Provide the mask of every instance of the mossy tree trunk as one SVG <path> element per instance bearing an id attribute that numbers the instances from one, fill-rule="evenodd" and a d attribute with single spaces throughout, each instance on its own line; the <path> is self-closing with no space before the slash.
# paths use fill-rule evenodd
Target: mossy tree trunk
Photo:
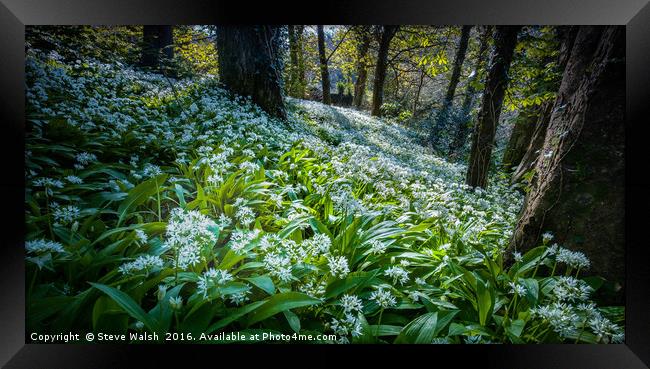
<path id="1" fill-rule="evenodd" d="M 302 38 L 303 26 L 288 25 L 289 48 L 290 64 L 288 74 L 289 78 L 287 91 L 290 96 L 298 98 L 304 98 L 304 68 L 302 60 Z"/>
<path id="2" fill-rule="evenodd" d="M 321 75 L 322 97 L 322 101 L 324 104 L 331 105 L 330 84 L 330 80 L 325 47 L 325 43 L 324 30 L 322 25 L 317 25 L 317 38 L 319 57 L 320 69 Z"/>
<path id="3" fill-rule="evenodd" d="M 379 48 L 377 58 L 374 78 L 373 87 L 373 94 L 371 114 L 374 116 L 381 116 L 381 107 L 383 103 L 384 87 L 384 82 L 386 77 L 389 47 L 392 39 L 395 35 L 398 29 L 398 26 L 388 26 L 383 26 L 383 28 L 379 44 Z"/>
<path id="4" fill-rule="evenodd" d="M 281 86 L 281 76 L 278 51 L 280 40 L 280 28 L 275 26 L 218 26 L 217 40 L 220 81 L 233 93 L 244 96 L 250 96 L 255 103 L 272 116 L 284 119 L 286 115 Z"/>
<path id="5" fill-rule="evenodd" d="M 440 134 L 448 127 L 450 118 L 449 115 L 453 102 L 457 86 L 459 81 L 462 68 L 465 59 L 470 33 L 473 26 L 463 26 L 461 32 L 461 37 L 460 37 L 449 82 L 445 96 L 430 135 L 430 142 L 436 147 L 440 142 Z"/>
<path id="6" fill-rule="evenodd" d="M 485 55 L 487 51 L 490 37 L 492 34 L 492 26 L 483 26 L 480 36 L 480 44 L 476 59 L 474 71 L 468 79 L 467 86 L 461 109 L 462 119 L 453 129 L 453 139 L 449 149 L 449 154 L 458 154 L 460 150 L 464 147 L 469 131 L 471 120 L 472 122 L 471 112 L 476 92 L 475 85 L 481 73 L 484 63 Z"/>
<path id="7" fill-rule="evenodd" d="M 472 187 L 487 188 L 488 173 L 497 126 L 508 81 L 508 74 L 517 40 L 517 35 L 521 26 L 497 26 L 494 38 L 495 47 L 491 58 L 489 70 L 485 86 L 481 108 L 474 131 L 466 180 L 466 184 Z"/>
<path id="8" fill-rule="evenodd" d="M 578 32 L 563 78 L 561 86 L 549 124 L 542 151 L 535 165 L 535 174 L 511 242 L 510 250 L 524 252 L 538 245 L 542 232 L 549 231 L 555 235 L 555 241 L 567 248 L 584 252 L 593 263 L 589 272 L 604 277 L 622 289 L 625 273 L 624 254 L 624 142 L 625 100 L 625 29 L 621 26 L 583 26 Z M 506 263 L 510 262 L 510 251 L 506 256 Z"/>

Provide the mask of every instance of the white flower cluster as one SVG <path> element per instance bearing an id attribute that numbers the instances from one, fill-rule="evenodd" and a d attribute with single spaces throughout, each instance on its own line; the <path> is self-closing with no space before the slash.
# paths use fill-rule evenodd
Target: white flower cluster
<path id="1" fill-rule="evenodd" d="M 217 240 L 214 230 L 218 226 L 206 216 L 197 211 L 187 211 L 180 208 L 174 208 L 171 213 L 166 232 L 166 244 L 175 251 L 175 261 L 178 267 L 182 269 L 186 269 L 201 262 L 201 257 L 202 250 L 206 247 L 212 247 Z"/>
<path id="2" fill-rule="evenodd" d="M 330 272 L 334 277 L 341 278 L 345 278 L 350 271 L 347 258 L 344 256 L 331 256 L 331 255 L 327 257 L 328 265 Z"/>
<path id="3" fill-rule="evenodd" d="M 164 263 L 161 257 L 152 255 L 140 255 L 133 261 L 122 264 L 118 269 L 119 272 L 123 274 L 132 274 L 136 272 L 142 271 L 146 271 L 148 273 L 163 267 Z"/>
<path id="4" fill-rule="evenodd" d="M 64 253 L 66 252 L 63 247 L 63 245 L 58 242 L 53 241 L 49 240 L 41 239 L 39 240 L 25 241 L 25 248 L 27 252 L 31 253 L 35 253 L 37 254 L 49 252 L 54 253 Z"/>
<path id="5" fill-rule="evenodd" d="M 207 299 L 210 289 L 217 286 L 221 286 L 228 282 L 232 281 L 234 278 L 232 274 L 225 270 L 211 268 L 206 271 L 202 273 L 198 280 L 197 285 L 197 291 L 202 294 L 205 299 Z"/>
<path id="6" fill-rule="evenodd" d="M 379 288 L 371 293 L 369 299 L 374 301 L 382 308 L 387 308 L 396 306 L 397 303 L 395 298 L 389 290 L 384 288 Z"/>
<path id="7" fill-rule="evenodd" d="M 403 285 L 409 281 L 409 274 L 404 268 L 397 266 L 393 266 L 384 271 L 384 275 L 388 276 L 393 278 L 393 283 L 399 282 L 401 286 L 402 285 Z"/>

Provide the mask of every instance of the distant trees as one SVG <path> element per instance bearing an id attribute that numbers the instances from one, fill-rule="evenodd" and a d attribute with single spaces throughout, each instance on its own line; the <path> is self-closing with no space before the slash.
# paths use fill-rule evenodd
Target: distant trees
<path id="1" fill-rule="evenodd" d="M 508 72 L 517 40 L 517 35 L 521 26 L 497 26 L 494 38 L 494 51 L 491 57 L 481 108 L 474 130 L 471 149 L 466 178 L 466 184 L 472 187 L 486 188 L 489 168 L 496 130 L 508 81 Z"/>
<path id="2" fill-rule="evenodd" d="M 461 33 L 452 70 L 447 89 L 447 91 L 443 100 L 430 136 L 430 141 L 435 147 L 439 142 L 441 130 L 448 128 L 449 115 L 449 111 L 452 106 L 453 100 L 460 77 L 461 70 L 465 57 L 467 49 L 470 33 L 472 26 L 462 26 Z"/>
<path id="3" fill-rule="evenodd" d="M 475 97 L 476 90 L 475 87 L 477 81 L 485 64 L 484 58 L 488 48 L 489 40 L 492 34 L 492 26 L 483 26 L 479 36 L 479 49 L 476 56 L 475 66 L 473 71 L 467 81 L 467 86 L 461 109 L 461 119 L 456 125 L 452 126 L 452 141 L 449 150 L 449 155 L 458 155 L 461 148 L 465 146 L 466 141 L 469 131 L 470 124 L 472 119 L 470 114 Z"/>
<path id="4" fill-rule="evenodd" d="M 398 26 L 383 26 L 381 33 L 379 44 L 379 49 L 377 54 L 377 58 L 375 72 L 373 87 L 373 94 L 371 114 L 374 116 L 381 116 L 381 111 L 380 109 L 383 102 L 384 84 L 386 76 L 386 71 L 388 54 L 390 43 L 398 29 Z"/>
<path id="5" fill-rule="evenodd" d="M 282 93 L 279 51 L 281 32 L 280 27 L 256 25 L 258 26 L 219 26 L 217 30 L 217 42 L 220 80 L 229 90 L 237 94 L 251 97 L 254 102 L 271 115 L 280 118 L 286 118 L 286 113 Z"/>
<path id="6" fill-rule="evenodd" d="M 173 59 L 174 52 L 173 47 L 173 30 L 171 25 L 145 25 L 143 28 L 143 43 L 141 63 L 143 66 L 158 70 L 161 68 L 163 61 Z M 163 60 L 160 59 L 162 55 Z"/>
<path id="7" fill-rule="evenodd" d="M 620 26 L 581 26 L 572 47 L 539 156 L 535 161 L 534 174 L 520 219 L 515 229 L 510 248 L 522 252 L 538 245 L 542 232 L 549 230 L 554 233 L 556 241 L 566 247 L 584 252 L 591 261 L 593 271 L 616 284 L 620 291 L 624 282 L 624 139 L 625 95 L 625 28 Z"/>

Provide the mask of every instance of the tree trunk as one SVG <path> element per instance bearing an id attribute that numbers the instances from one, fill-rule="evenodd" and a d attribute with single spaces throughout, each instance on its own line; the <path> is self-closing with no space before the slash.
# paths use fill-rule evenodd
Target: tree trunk
<path id="1" fill-rule="evenodd" d="M 217 36 L 220 81 L 232 92 L 239 95 L 248 96 L 265 111 L 272 116 L 285 119 L 286 115 L 281 88 L 281 79 L 278 50 L 280 39 L 280 28 L 275 26 L 219 26 Z"/>
<path id="2" fill-rule="evenodd" d="M 489 168 L 496 130 L 508 81 L 508 73 L 517 39 L 517 34 L 521 26 L 497 26 L 494 38 L 495 48 L 491 60 L 483 97 L 481 109 L 474 131 L 466 182 L 468 186 L 486 188 Z"/>
<path id="3" fill-rule="evenodd" d="M 489 39 L 492 33 L 492 26 L 484 26 L 483 30 L 480 37 L 480 45 L 476 60 L 475 68 L 473 73 L 468 80 L 465 95 L 461 109 L 462 120 L 455 129 L 453 140 L 449 150 L 449 154 L 456 153 L 456 154 L 464 147 L 469 131 L 471 120 L 471 111 L 474 100 L 474 96 L 476 92 L 474 86 L 482 68 L 483 67 L 485 55 L 487 51 Z"/>
<path id="4" fill-rule="evenodd" d="M 452 70 L 452 74 L 450 78 L 447 90 L 441 107 L 437 115 L 436 120 L 430 135 L 430 141 L 434 147 L 437 147 L 441 139 L 441 133 L 444 132 L 449 125 L 450 121 L 450 110 L 452 106 L 455 93 L 459 80 L 468 45 L 469 37 L 472 26 L 463 26 Z"/>
<path id="5" fill-rule="evenodd" d="M 533 168 L 544 143 L 546 132 L 551 115 L 553 106 L 553 102 L 545 102 L 539 109 L 537 116 L 537 120 L 532 122 L 533 126 L 532 133 L 528 141 L 524 154 L 518 160 L 518 165 L 515 160 L 510 159 L 511 165 L 507 168 L 510 168 L 516 165 L 517 166 L 512 175 L 511 183 L 520 183 Z M 506 163 L 506 157 L 504 157 L 504 163 Z"/>
<path id="6" fill-rule="evenodd" d="M 353 103 L 354 107 L 358 109 L 362 106 L 364 98 L 367 78 L 367 60 L 366 60 L 371 40 L 368 28 L 361 29 L 361 39 L 357 50 L 358 54 L 357 67 L 357 78 L 354 87 L 354 99 Z"/>
<path id="7" fill-rule="evenodd" d="M 296 43 L 298 67 L 297 74 L 297 84 L 296 97 L 303 99 L 305 95 L 305 89 L 306 85 L 305 80 L 305 69 L 303 49 L 303 38 L 304 26 L 300 25 L 295 27 L 295 31 Z"/>
<path id="8" fill-rule="evenodd" d="M 536 122 L 531 138 L 524 154 L 518 162 L 513 161 L 509 167 L 517 166 L 511 178 L 511 183 L 518 183 L 526 180 L 530 180 L 529 175 L 533 173 L 534 166 L 541 150 L 543 145 L 554 102 L 545 102 L 540 108 L 540 113 Z M 561 26 L 557 28 L 558 37 L 560 40 L 560 46 L 558 56 L 558 69 L 564 73 L 578 30 L 579 26 Z M 559 89 L 560 81 L 555 89 Z M 504 163 L 506 161 L 504 156 Z"/>
<path id="9" fill-rule="evenodd" d="M 318 46 L 320 66 L 321 75 L 322 95 L 322 101 L 324 104 L 331 105 L 330 86 L 330 81 L 325 48 L 324 31 L 322 25 L 318 25 L 317 28 Z"/>
<path id="10" fill-rule="evenodd" d="M 579 30 L 566 68 L 545 139 L 543 148 L 535 166 L 535 174 L 509 249 L 523 252 L 537 246 L 542 232 L 549 231 L 555 235 L 555 241 L 569 249 L 583 251 L 591 261 L 590 272 L 604 277 L 617 286 L 620 298 L 625 275 L 624 254 L 624 175 L 625 69 L 625 29 L 621 26 L 583 26 Z M 511 253 L 505 253 L 507 263 Z"/>
<path id="11" fill-rule="evenodd" d="M 296 27 L 293 25 L 288 25 L 289 51 L 290 60 L 288 88 L 287 89 L 288 94 L 293 97 L 302 98 L 302 96 L 299 96 L 299 71 L 298 48 L 298 43 L 296 33 Z"/>
<path id="12" fill-rule="evenodd" d="M 143 40 L 142 57 L 141 62 L 142 66 L 158 70 L 161 68 L 162 62 L 160 59 L 161 53 L 163 58 L 164 59 L 171 60 L 173 57 L 173 31 L 172 26 L 143 26 Z"/>
<path id="13" fill-rule="evenodd" d="M 414 99 L 412 110 L 412 117 L 415 117 L 416 115 L 419 101 L 421 92 L 426 74 L 424 70 L 420 71 L 420 76 Z"/>
<path id="14" fill-rule="evenodd" d="M 381 36 L 377 58 L 374 80 L 373 87 L 373 94 L 371 115 L 380 117 L 381 113 L 380 109 L 383 103 L 384 83 L 386 77 L 387 61 L 388 54 L 390 43 L 396 32 L 397 32 L 398 26 L 383 26 L 383 30 Z"/>
<path id="15" fill-rule="evenodd" d="M 506 171 L 512 171 L 521 161 L 525 154 L 533 136 L 535 130 L 536 124 L 539 120 L 542 110 L 541 106 L 535 106 L 522 110 L 514 121 L 513 127 L 502 159 L 502 168 Z"/>

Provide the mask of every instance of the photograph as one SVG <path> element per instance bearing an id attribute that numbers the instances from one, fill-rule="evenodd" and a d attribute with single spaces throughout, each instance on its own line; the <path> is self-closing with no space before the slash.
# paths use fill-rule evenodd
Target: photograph
<path id="1" fill-rule="evenodd" d="M 626 344 L 626 25 L 491 24 L 270 24 L 262 25 L 208 24 L 144 25 L 25 25 L 24 30 L 24 245 L 25 343 L 36 344 L 435 344 Z"/>

